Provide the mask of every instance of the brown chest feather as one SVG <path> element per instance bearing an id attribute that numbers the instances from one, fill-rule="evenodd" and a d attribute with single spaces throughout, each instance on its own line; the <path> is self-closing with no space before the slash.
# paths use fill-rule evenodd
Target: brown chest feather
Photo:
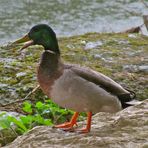
<path id="1" fill-rule="evenodd" d="M 60 71 L 56 71 L 53 73 L 49 73 L 45 70 L 43 70 L 39 65 L 38 69 L 37 74 L 38 81 L 43 92 L 50 98 L 51 97 L 50 93 L 51 95 L 51 90 L 54 83 L 62 74 L 64 72 Z"/>

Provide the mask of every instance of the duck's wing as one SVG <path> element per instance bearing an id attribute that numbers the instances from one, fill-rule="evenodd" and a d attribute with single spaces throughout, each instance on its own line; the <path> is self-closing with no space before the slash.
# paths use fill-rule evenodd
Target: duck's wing
<path id="1" fill-rule="evenodd" d="M 114 81 L 110 78 L 101 73 L 100 73 L 88 68 L 77 66 L 79 65 L 67 65 L 64 67 L 69 68 L 77 75 L 84 79 L 97 85 L 113 95 L 117 96 L 121 102 L 122 104 L 122 105 L 126 102 L 131 101 L 133 98 L 130 91 L 129 91 L 125 89 L 119 84 Z"/>

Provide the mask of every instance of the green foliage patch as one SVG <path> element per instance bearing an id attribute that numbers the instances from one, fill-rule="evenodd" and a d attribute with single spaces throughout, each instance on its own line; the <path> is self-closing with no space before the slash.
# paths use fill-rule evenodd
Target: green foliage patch
<path id="1" fill-rule="evenodd" d="M 26 132 L 36 126 L 41 125 L 51 126 L 56 123 L 64 122 L 64 121 L 67 116 L 71 116 L 73 112 L 72 111 L 60 108 L 60 107 L 49 100 L 45 100 L 45 102 L 43 102 L 39 101 L 34 104 L 33 104 L 28 101 L 24 102 L 23 105 L 23 111 L 26 112 L 27 115 L 21 115 L 17 117 L 16 117 L 12 115 L 8 115 L 4 112 L 3 111 L 0 115 L 0 128 L 3 129 L 11 129 L 15 134 L 20 135 Z"/>

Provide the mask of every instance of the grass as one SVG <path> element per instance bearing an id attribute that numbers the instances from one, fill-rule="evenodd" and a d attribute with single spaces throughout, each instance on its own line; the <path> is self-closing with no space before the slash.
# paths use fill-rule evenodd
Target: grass
<path id="1" fill-rule="evenodd" d="M 138 66 L 143 65 L 147 65 L 148 45 L 148 37 L 142 36 L 144 35 L 134 34 L 134 37 L 129 37 L 129 34 L 123 34 L 105 33 L 101 34 L 97 33 L 88 33 L 84 35 L 69 37 L 59 38 L 59 43 L 62 55 L 61 54 L 63 62 L 78 64 L 89 67 L 106 75 L 110 77 L 119 83 L 123 86 L 135 91 L 137 95 L 137 99 L 142 100 L 147 99 L 148 93 L 148 77 L 147 72 L 135 71 L 124 69 L 124 66 L 129 65 L 134 65 Z M 23 52 L 19 52 L 19 46 L 17 47 L 6 46 L 0 48 L 0 95 L 0 103 L 4 104 L 15 101 L 16 99 L 23 98 L 37 85 L 36 70 L 43 48 L 40 46 L 36 46 L 25 49 Z M 8 133 L 4 132 L 2 137 L 0 137 L 0 141 L 4 142 L 5 137 L 9 137 L 10 141 L 18 135 L 26 132 L 36 125 L 51 125 L 60 123 L 70 119 L 71 114 L 72 116 L 72 111 L 67 110 L 59 107 L 52 102 L 43 94 L 41 90 L 38 90 L 36 93 L 30 96 L 30 101 L 23 104 L 18 104 L 15 106 L 10 107 L 11 111 L 15 111 L 26 114 L 18 117 L 8 116 L 4 113 L 0 114 L 0 126 L 4 129 L 10 129 L 9 133 L 11 131 L 13 136 L 11 137 Z M 86 50 L 85 48 L 86 44 L 90 42 L 94 43 L 98 41 L 102 42 L 102 45 L 91 48 Z M 99 55 L 98 57 L 95 55 Z"/>

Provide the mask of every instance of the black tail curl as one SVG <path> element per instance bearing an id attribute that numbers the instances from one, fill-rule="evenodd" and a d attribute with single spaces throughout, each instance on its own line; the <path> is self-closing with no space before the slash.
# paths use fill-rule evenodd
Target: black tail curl
<path id="1" fill-rule="evenodd" d="M 131 104 L 128 104 L 125 102 L 129 102 L 135 99 L 136 99 L 136 93 L 135 92 L 130 90 L 126 88 L 126 89 L 129 93 L 128 94 L 124 94 L 118 95 L 119 101 L 120 99 L 121 103 L 123 109 L 127 107 L 132 106 Z"/>
<path id="2" fill-rule="evenodd" d="M 132 100 L 135 99 L 136 99 L 136 93 L 133 91 L 126 88 L 125 88 L 129 93 L 130 91 L 130 93 Z"/>

